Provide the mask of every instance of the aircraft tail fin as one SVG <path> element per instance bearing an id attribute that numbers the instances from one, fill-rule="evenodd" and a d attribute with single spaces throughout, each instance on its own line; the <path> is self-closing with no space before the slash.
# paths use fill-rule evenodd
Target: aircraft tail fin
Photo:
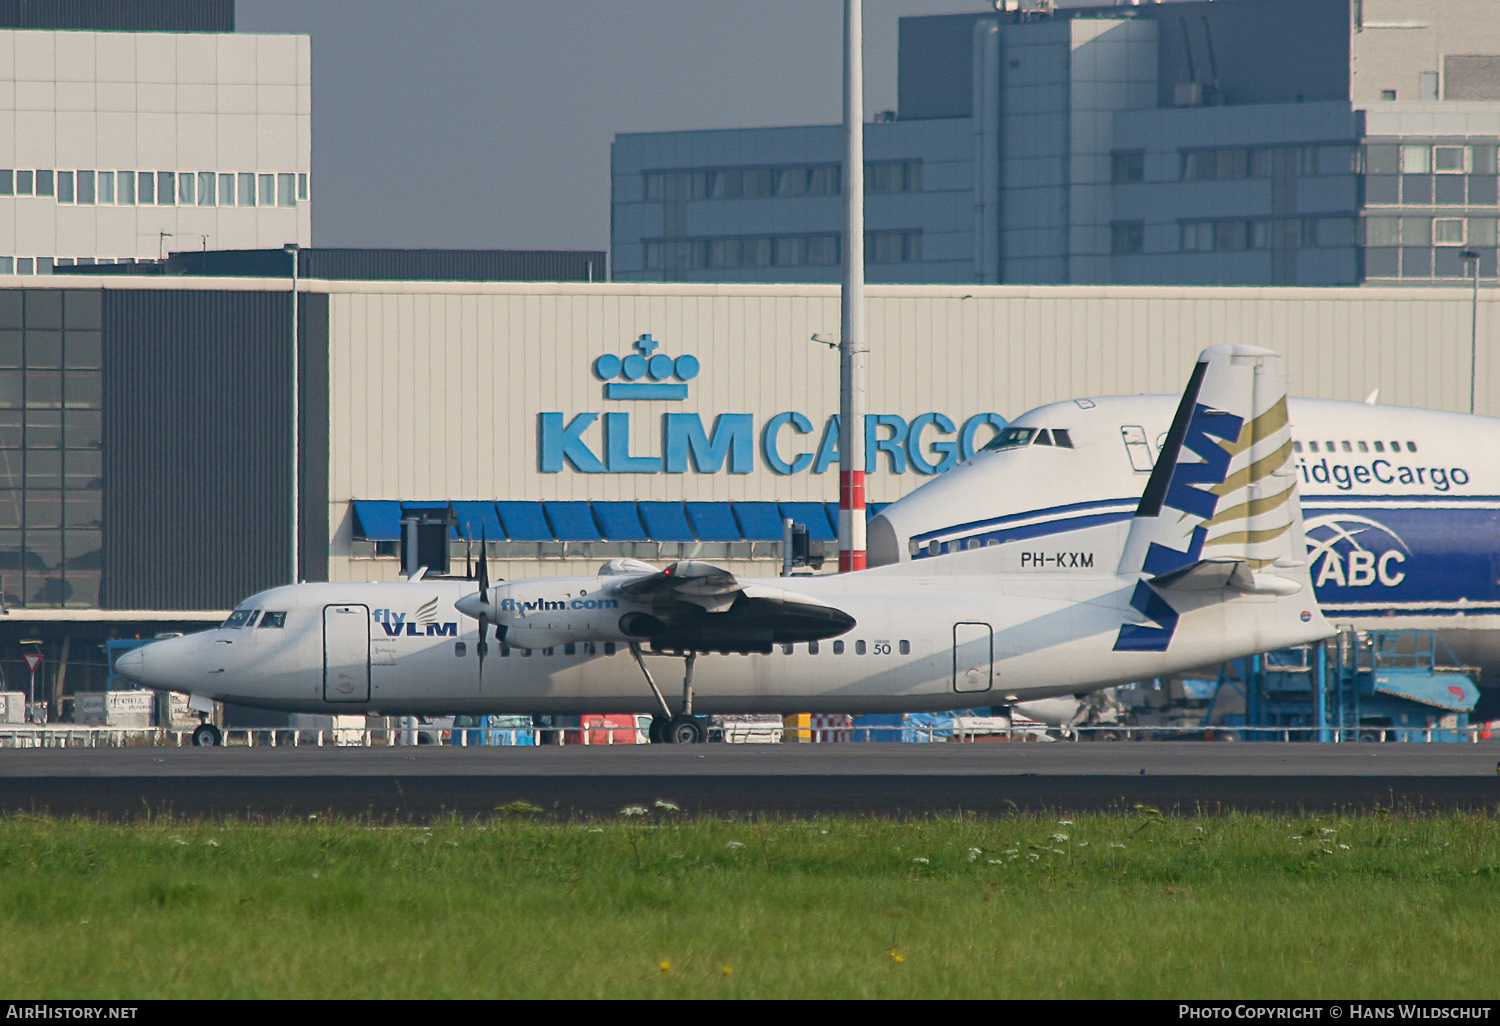
<path id="1" fill-rule="evenodd" d="M 1305 576 L 1306 553 L 1287 407 L 1283 359 L 1274 351 L 1241 345 L 1222 345 L 1204 350 L 1193 372 L 1131 525 L 1118 570 L 1123 575 L 1143 573 L 1166 584 L 1174 573 L 1198 563 L 1243 563 L 1239 578 L 1259 570 Z"/>

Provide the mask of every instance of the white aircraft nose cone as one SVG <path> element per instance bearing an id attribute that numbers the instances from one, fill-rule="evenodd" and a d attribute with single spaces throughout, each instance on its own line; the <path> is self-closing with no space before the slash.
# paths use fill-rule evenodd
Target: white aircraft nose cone
<path id="1" fill-rule="evenodd" d="M 118 657 L 115 662 L 115 671 L 120 675 L 134 682 L 142 682 L 145 674 L 144 654 L 141 647 L 127 652 Z"/>

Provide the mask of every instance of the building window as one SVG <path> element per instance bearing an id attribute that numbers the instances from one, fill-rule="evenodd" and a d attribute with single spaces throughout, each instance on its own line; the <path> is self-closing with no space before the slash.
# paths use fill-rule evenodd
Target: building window
<path id="1" fill-rule="evenodd" d="M 157 172 L 157 205 L 176 205 L 176 176 L 174 172 L 166 171 Z"/>
<path id="2" fill-rule="evenodd" d="M 197 176 L 198 182 L 198 206 L 213 206 L 217 204 L 216 192 L 216 185 L 217 177 L 214 172 L 199 172 Z"/>
<path id="3" fill-rule="evenodd" d="M 75 180 L 74 173 L 70 171 L 60 171 L 57 177 L 57 199 L 59 203 L 75 203 Z"/>
<path id="4" fill-rule="evenodd" d="M 1116 184 L 1140 183 L 1144 181 L 1144 150 L 1115 152 L 1111 157 L 1112 182 Z"/>
<path id="5" fill-rule="evenodd" d="M 922 190 L 922 162 L 882 162 L 880 163 L 867 163 L 865 185 L 867 193 L 880 194 L 911 192 L 918 192 Z"/>
<path id="6" fill-rule="evenodd" d="M 97 201 L 101 204 L 111 204 L 115 202 L 115 172 L 109 171 L 98 171 L 97 176 Z"/>
<path id="7" fill-rule="evenodd" d="M 272 207 L 276 206 L 276 180 L 274 174 L 260 174 L 258 178 L 259 186 L 258 206 Z"/>
<path id="8" fill-rule="evenodd" d="M 48 291 L 41 293 L 19 291 L 0 298 L 0 448 L 16 450 L 0 465 L 0 564 L 10 568 L 3 577 L 6 601 L 11 605 L 37 607 L 96 607 L 102 566 L 100 530 L 102 515 L 100 420 L 97 380 L 100 304 L 98 292 Z"/>
<path id="9" fill-rule="evenodd" d="M 921 261 L 921 232 L 878 232 L 867 234 L 865 238 L 866 262 L 873 264 L 892 264 Z"/>
<path id="10" fill-rule="evenodd" d="M 178 203 L 184 205 L 196 205 L 197 201 L 196 194 L 197 177 L 195 173 L 189 172 L 182 172 L 177 175 L 178 191 Z"/>
<path id="11" fill-rule="evenodd" d="M 294 207 L 297 203 L 295 192 L 295 175 L 291 173 L 281 173 L 276 176 L 277 180 L 277 204 L 282 207 Z"/>
<path id="12" fill-rule="evenodd" d="M 1432 234 L 1433 244 L 1437 246 L 1463 246 L 1466 241 L 1466 223 L 1464 218 L 1434 218 L 1432 222 Z"/>
<path id="13" fill-rule="evenodd" d="M 1461 174 L 1467 171 L 1467 147 L 1455 145 L 1440 145 L 1432 147 L 1432 168 L 1435 173 L 1442 174 Z"/>
<path id="14" fill-rule="evenodd" d="M 239 173 L 238 178 L 237 190 L 238 194 L 238 205 L 242 207 L 252 207 L 256 205 L 255 182 L 256 177 L 254 173 Z"/>
<path id="15" fill-rule="evenodd" d="M 1140 221 L 1118 221 L 1111 224 L 1111 252 L 1116 255 L 1135 254 L 1142 253 L 1144 248 L 1144 223 Z"/>
<path id="16" fill-rule="evenodd" d="M 16 173 L 16 195 L 32 195 L 34 192 L 34 172 L 29 170 L 18 170 Z"/>
<path id="17" fill-rule="evenodd" d="M 54 172 L 50 170 L 39 170 L 35 172 L 36 178 L 35 195 L 40 196 L 54 196 Z"/>
<path id="18" fill-rule="evenodd" d="M 235 193 L 236 175 L 229 173 L 220 173 L 218 177 L 218 205 L 235 206 Z"/>
<path id="19" fill-rule="evenodd" d="M 135 176 L 133 171 L 117 171 L 116 178 L 118 189 L 117 202 L 122 205 L 132 205 L 136 204 Z"/>
<path id="20" fill-rule="evenodd" d="M 297 177 L 298 183 L 298 200 L 303 201 L 308 200 L 309 193 L 308 188 L 308 173 L 298 173 Z"/>
<path id="21" fill-rule="evenodd" d="M 800 266 L 803 262 L 805 247 L 805 240 L 798 238 L 778 238 L 773 240 L 773 262 L 776 267 L 791 267 Z"/>
<path id="22" fill-rule="evenodd" d="M 139 172 L 136 177 L 137 181 L 137 199 L 140 204 L 146 205 L 155 203 L 155 175 L 151 172 Z"/>
<path id="23" fill-rule="evenodd" d="M 1397 98 L 1397 90 L 1393 89 L 1383 89 L 1381 92 L 1381 97 L 1382 101 L 1395 101 Z"/>

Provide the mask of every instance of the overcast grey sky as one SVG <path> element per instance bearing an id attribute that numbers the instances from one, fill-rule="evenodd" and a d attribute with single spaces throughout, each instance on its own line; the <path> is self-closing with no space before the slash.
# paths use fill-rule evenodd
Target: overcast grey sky
<path id="1" fill-rule="evenodd" d="M 609 227 L 608 168 L 610 141 L 616 132 L 837 122 L 840 117 L 842 4 L 839 0 L 317 0 L 238 0 L 238 26 L 242 32 L 304 32 L 312 36 L 313 104 L 314 244 L 324 246 L 607 249 Z M 867 111 L 896 107 L 896 22 L 901 15 L 989 10 L 989 0 L 866 0 Z"/>

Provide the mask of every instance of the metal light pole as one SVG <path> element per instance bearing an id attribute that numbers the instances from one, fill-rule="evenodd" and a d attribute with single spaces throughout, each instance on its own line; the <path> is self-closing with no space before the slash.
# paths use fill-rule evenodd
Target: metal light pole
<path id="1" fill-rule="evenodd" d="M 862 44 L 862 0 L 845 0 L 844 128 L 846 145 L 843 187 L 845 203 L 845 221 L 843 237 L 843 277 L 841 299 L 840 380 L 841 389 L 840 416 L 839 572 L 859 570 L 866 568 L 865 433 L 866 387 L 864 199 Z"/>
<path id="2" fill-rule="evenodd" d="M 1460 251 L 1460 258 L 1470 266 L 1472 281 L 1471 316 L 1471 361 L 1469 411 L 1471 415 L 1475 412 L 1475 401 L 1477 370 L 1477 307 L 1480 255 L 1477 251 L 1467 249 Z"/>
<path id="3" fill-rule="evenodd" d="M 290 549 L 291 583 L 297 583 L 300 579 L 300 408 L 298 299 L 299 244 L 289 243 L 282 248 L 291 256 L 292 269 L 291 280 L 291 541 Z"/>

